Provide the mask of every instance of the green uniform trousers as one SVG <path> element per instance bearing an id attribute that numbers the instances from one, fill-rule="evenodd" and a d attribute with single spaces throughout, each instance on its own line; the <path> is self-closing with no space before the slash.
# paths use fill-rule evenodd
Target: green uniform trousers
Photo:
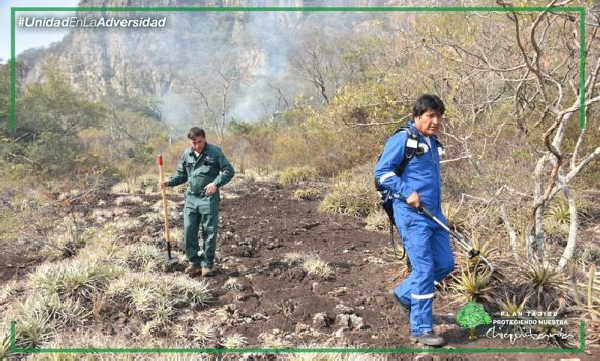
<path id="1" fill-rule="evenodd" d="M 218 201 L 219 197 L 218 191 L 211 196 L 197 196 L 187 193 L 186 197 L 184 211 L 184 235 L 186 251 L 186 255 L 190 263 L 197 264 L 202 266 L 211 268 L 214 266 L 214 262 L 217 240 L 219 217 Z M 198 236 L 201 228 L 202 232 L 202 248 L 200 248 Z"/>

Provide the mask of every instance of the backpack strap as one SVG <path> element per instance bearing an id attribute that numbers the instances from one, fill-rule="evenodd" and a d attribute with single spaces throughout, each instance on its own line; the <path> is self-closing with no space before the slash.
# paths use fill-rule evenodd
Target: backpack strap
<path id="1" fill-rule="evenodd" d="M 393 134 L 395 134 L 401 131 L 407 131 L 408 136 L 405 147 L 405 155 L 403 161 L 395 171 L 396 175 L 400 176 L 410 161 L 414 156 L 418 148 L 418 135 L 409 127 L 403 127 L 399 129 Z"/>

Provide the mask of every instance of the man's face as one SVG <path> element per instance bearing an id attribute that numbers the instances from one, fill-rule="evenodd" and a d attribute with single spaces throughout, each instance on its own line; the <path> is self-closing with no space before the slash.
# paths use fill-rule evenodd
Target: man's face
<path id="1" fill-rule="evenodd" d="M 442 123 L 442 114 L 438 111 L 429 109 L 424 113 L 422 115 L 415 118 L 415 126 L 423 135 L 428 136 L 438 135 L 440 131 Z"/>
<path id="2" fill-rule="evenodd" d="M 191 143 L 192 147 L 196 152 L 201 153 L 206 143 L 206 138 L 201 136 L 197 136 L 191 139 Z"/>

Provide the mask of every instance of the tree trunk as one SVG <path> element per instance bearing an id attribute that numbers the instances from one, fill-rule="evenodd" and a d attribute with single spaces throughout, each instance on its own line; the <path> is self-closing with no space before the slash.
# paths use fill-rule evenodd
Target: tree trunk
<path id="1" fill-rule="evenodd" d="M 563 187 L 563 192 L 566 198 L 568 203 L 570 220 L 569 231 L 568 237 L 567 244 L 559 261 L 558 270 L 563 270 L 567 263 L 573 256 L 576 244 L 578 225 L 578 218 L 577 211 L 576 202 L 574 194 L 568 185 L 564 184 Z"/>

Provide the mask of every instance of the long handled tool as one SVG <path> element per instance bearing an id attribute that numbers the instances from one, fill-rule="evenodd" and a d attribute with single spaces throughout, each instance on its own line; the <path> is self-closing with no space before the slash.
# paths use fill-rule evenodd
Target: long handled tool
<path id="1" fill-rule="evenodd" d="M 473 258 L 478 257 L 489 267 L 490 273 L 494 273 L 494 268 L 487 258 L 481 255 L 480 251 L 474 248 L 467 242 L 456 232 L 452 231 L 449 227 L 432 213 L 432 212 L 422 205 L 420 205 L 417 209 L 435 222 L 439 225 L 457 240 L 458 244 L 469 254 L 469 258 Z M 399 195 L 395 195 L 395 197 L 402 200 L 406 202 L 405 198 Z"/>
<path id="2" fill-rule="evenodd" d="M 163 206 L 163 212 L 165 228 L 165 237 L 167 245 L 168 259 L 170 260 L 172 259 L 171 252 L 171 245 L 169 229 L 169 224 L 167 204 L 166 193 L 165 187 L 160 186 Z M 159 177 L 160 185 L 162 185 L 164 181 L 163 160 L 162 154 L 157 155 L 157 162 L 159 169 Z"/>

